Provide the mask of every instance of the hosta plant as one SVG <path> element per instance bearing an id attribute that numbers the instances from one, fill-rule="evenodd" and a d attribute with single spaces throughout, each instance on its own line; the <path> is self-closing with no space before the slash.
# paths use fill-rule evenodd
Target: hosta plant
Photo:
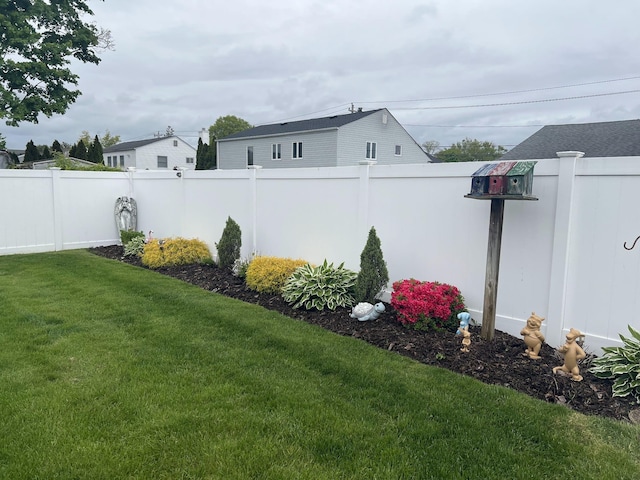
<path id="1" fill-rule="evenodd" d="M 590 370 L 597 378 L 614 379 L 612 390 L 613 396 L 624 397 L 632 395 L 639 404 L 640 402 L 640 332 L 634 330 L 631 326 L 627 326 L 633 338 L 628 338 L 619 334 L 624 346 L 616 347 L 603 347 L 603 355 L 593 360 L 593 366 Z"/>
<path id="2" fill-rule="evenodd" d="M 398 314 L 398 320 L 403 324 L 419 330 L 449 330 L 454 331 L 459 324 L 457 314 L 465 310 L 464 299 L 457 287 L 445 283 L 420 281 L 413 279 L 395 281 L 391 298 L 391 304 Z"/>
<path id="3" fill-rule="evenodd" d="M 283 298 L 295 308 L 315 309 L 322 310 L 326 308 L 334 310 L 338 307 L 351 307 L 355 302 L 352 294 L 357 274 L 345 268 L 343 263 L 336 267 L 332 263 L 328 265 L 326 258 L 322 265 L 315 267 L 309 264 L 297 268 L 284 285 L 282 292 Z"/>
<path id="4" fill-rule="evenodd" d="M 143 254 L 146 241 L 144 235 L 140 236 L 137 236 L 133 238 L 128 242 L 124 246 L 124 256 L 137 256 L 141 257 Z"/>

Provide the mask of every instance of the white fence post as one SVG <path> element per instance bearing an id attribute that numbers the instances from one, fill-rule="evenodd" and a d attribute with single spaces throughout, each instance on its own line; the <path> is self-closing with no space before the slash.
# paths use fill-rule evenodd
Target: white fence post
<path id="1" fill-rule="evenodd" d="M 570 151 L 556 153 L 560 159 L 559 166 L 555 221 L 553 240 L 551 270 L 549 286 L 549 309 L 547 313 L 547 342 L 553 345 L 562 345 L 563 339 L 564 318 L 566 303 L 569 246 L 572 226 L 572 220 L 576 165 L 577 159 L 584 156 L 584 152 Z"/>
<path id="2" fill-rule="evenodd" d="M 262 169 L 262 166 L 258 165 L 253 165 L 248 167 L 251 173 L 250 178 L 251 188 L 250 186 L 251 194 L 251 207 L 252 229 L 252 246 L 250 254 L 257 252 L 257 211 L 258 207 L 257 188 L 257 176 L 258 170 Z"/>
<path id="3" fill-rule="evenodd" d="M 366 239 L 370 228 L 369 221 L 369 208 L 370 200 L 369 196 L 370 188 L 370 167 L 376 164 L 376 161 L 365 161 L 367 160 L 358 162 L 360 166 L 359 171 L 358 209 L 358 240 L 363 246 Z"/>
<path id="4" fill-rule="evenodd" d="M 61 196 L 60 181 L 61 169 L 58 167 L 50 167 L 51 172 L 52 188 L 53 215 L 54 219 L 53 223 L 54 231 L 54 245 L 55 251 L 61 251 L 63 248 L 64 240 L 63 210 Z"/>

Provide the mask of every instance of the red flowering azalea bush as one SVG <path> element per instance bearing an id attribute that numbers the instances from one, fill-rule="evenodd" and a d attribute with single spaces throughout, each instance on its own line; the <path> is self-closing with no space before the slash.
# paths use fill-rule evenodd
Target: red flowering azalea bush
<path id="1" fill-rule="evenodd" d="M 393 292 L 391 296 L 391 306 L 398 312 L 398 319 L 403 325 L 412 327 L 419 330 L 454 330 L 460 325 L 456 315 L 465 310 L 464 299 L 457 287 L 443 283 L 420 281 L 413 279 L 397 281 L 393 285 Z"/>

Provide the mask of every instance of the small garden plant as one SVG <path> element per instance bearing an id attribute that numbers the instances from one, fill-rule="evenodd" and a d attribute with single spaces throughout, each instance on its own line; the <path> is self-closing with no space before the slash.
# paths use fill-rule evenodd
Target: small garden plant
<path id="1" fill-rule="evenodd" d="M 134 237 L 126 243 L 124 245 L 124 256 L 136 256 L 140 257 L 143 255 L 146 242 L 146 240 L 143 233 L 143 235 Z"/>
<path id="2" fill-rule="evenodd" d="M 120 230 L 120 238 L 122 245 L 126 247 L 127 244 L 134 239 L 139 238 L 145 239 L 145 235 L 141 230 L 140 232 L 133 230 Z"/>
<path id="3" fill-rule="evenodd" d="M 593 360 L 593 366 L 590 370 L 596 377 L 608 379 L 614 379 L 612 390 L 612 395 L 620 397 L 633 396 L 638 403 L 640 403 L 640 333 L 634 329 L 629 324 L 628 328 L 633 338 L 628 338 L 622 335 L 619 335 L 623 343 L 622 347 L 606 347 L 602 348 L 604 355 Z"/>
<path id="4" fill-rule="evenodd" d="M 457 314 L 465 310 L 464 300 L 458 288 L 444 283 L 420 281 L 413 279 L 396 281 L 393 285 L 393 292 L 391 298 L 391 305 L 398 313 L 398 318 L 401 323 L 419 330 L 449 330 L 454 331 L 458 325 Z"/>
<path id="5" fill-rule="evenodd" d="M 212 261 L 211 254 L 207 245 L 202 241 L 195 239 L 186 239 L 178 237 L 170 239 L 162 240 L 153 239 L 145 245 L 142 257 L 142 264 L 150 268 L 158 268 L 166 266 L 182 265 L 198 263 L 208 263 Z"/>
<path id="6" fill-rule="evenodd" d="M 216 245 L 218 256 L 218 267 L 231 269 L 236 261 L 240 258 L 240 252 L 242 243 L 241 236 L 241 230 L 238 224 L 230 217 L 228 218 L 220 240 Z"/>
<path id="7" fill-rule="evenodd" d="M 280 294 L 289 277 L 293 274 L 296 269 L 306 264 L 306 260 L 264 256 L 260 256 L 253 259 L 247 267 L 245 281 L 247 286 L 251 289 L 259 292 Z"/>
<path id="8" fill-rule="evenodd" d="M 375 303 L 376 298 L 387 284 L 389 280 L 388 270 L 382 254 L 381 244 L 374 227 L 369 230 L 368 240 L 360 256 L 360 270 L 357 277 L 354 288 L 355 297 L 358 301 Z"/>
<path id="9" fill-rule="evenodd" d="M 353 289 L 357 274 L 345 268 L 343 263 L 336 267 L 325 259 L 322 265 L 315 267 L 309 264 L 299 267 L 287 281 L 282 290 L 283 298 L 295 308 L 315 309 L 322 310 L 326 308 L 334 310 L 338 307 L 349 307 L 354 304 Z"/>

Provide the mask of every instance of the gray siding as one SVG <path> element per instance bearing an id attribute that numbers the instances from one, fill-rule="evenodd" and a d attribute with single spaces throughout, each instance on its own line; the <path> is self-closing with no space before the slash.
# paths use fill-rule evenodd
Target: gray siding
<path id="1" fill-rule="evenodd" d="M 218 168 L 225 169 L 242 169 L 247 168 L 246 153 L 248 146 L 253 146 L 254 156 L 254 165 L 259 165 L 265 168 L 288 168 L 336 166 L 337 148 L 337 129 L 299 133 L 268 137 L 241 139 L 229 141 L 222 141 L 218 143 Z M 292 159 L 293 142 L 303 142 L 302 158 Z M 282 159 L 272 160 L 272 144 L 281 144 Z"/>
<path id="2" fill-rule="evenodd" d="M 428 163 L 429 159 L 425 152 L 387 110 L 382 110 L 355 122 L 341 127 L 338 140 L 339 151 L 337 166 L 352 166 L 366 160 L 366 142 L 375 142 L 377 151 L 376 163 L 383 165 L 420 163 Z M 400 156 L 395 155 L 395 146 L 400 144 L 402 152 Z M 383 115 L 387 115 L 386 124 L 383 122 Z"/>

